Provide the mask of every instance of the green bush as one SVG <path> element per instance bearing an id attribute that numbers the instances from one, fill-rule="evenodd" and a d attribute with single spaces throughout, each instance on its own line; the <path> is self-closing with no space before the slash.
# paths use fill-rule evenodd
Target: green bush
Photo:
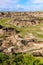
<path id="1" fill-rule="evenodd" d="M 1 53 L 0 54 L 0 65 L 43 65 L 43 58 L 41 59 L 33 56 L 33 55 L 27 53 L 23 54 L 25 53 L 17 53 L 8 55 Z"/>

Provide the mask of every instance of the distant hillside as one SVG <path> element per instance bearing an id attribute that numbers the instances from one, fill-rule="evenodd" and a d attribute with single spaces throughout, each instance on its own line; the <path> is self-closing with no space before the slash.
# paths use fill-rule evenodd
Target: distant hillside
<path id="1" fill-rule="evenodd" d="M 19 27 L 25 26 L 23 27 L 25 27 L 29 25 L 38 24 L 39 23 L 43 23 L 43 12 L 0 12 L 0 18 L 10 17 L 12 19 L 9 23 L 13 24 Z"/>

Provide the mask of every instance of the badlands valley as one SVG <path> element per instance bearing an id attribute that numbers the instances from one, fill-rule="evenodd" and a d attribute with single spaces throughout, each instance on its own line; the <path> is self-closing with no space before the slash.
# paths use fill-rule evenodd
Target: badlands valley
<path id="1" fill-rule="evenodd" d="M 43 56 L 43 12 L 0 12 L 0 52 L 2 52 L 6 54 L 15 53 L 31 53 L 35 56 Z"/>

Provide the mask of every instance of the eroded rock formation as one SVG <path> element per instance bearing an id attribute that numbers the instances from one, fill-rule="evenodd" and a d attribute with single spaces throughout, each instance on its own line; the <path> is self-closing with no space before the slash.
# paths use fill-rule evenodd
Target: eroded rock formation
<path id="1" fill-rule="evenodd" d="M 26 35 L 27 36 L 23 37 L 20 35 L 20 31 L 19 31 L 14 28 L 6 28 L 0 25 L 0 52 L 8 53 L 12 53 L 15 52 L 13 53 L 21 52 L 25 53 L 26 52 L 32 53 L 34 55 L 39 56 L 37 55 L 43 56 L 43 52 L 42 54 L 43 48 L 43 42 L 37 42 L 37 39 L 34 39 L 34 37 L 32 33 L 28 33 L 29 35 L 30 36 Z M 11 12 L 12 13 L 8 12 L 5 13 L 1 12 L 0 15 L 0 19 L 3 18 L 8 17 L 12 20 L 6 23 L 8 23 L 14 25 L 18 27 L 25 27 L 31 25 L 40 24 L 40 21 L 43 22 L 43 12 L 20 12 L 19 13 L 17 12 L 13 13 Z M 41 27 L 41 29 L 42 29 L 42 28 Z"/>

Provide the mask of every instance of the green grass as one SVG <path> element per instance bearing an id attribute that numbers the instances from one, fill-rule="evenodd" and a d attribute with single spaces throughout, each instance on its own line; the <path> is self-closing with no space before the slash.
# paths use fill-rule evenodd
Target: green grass
<path id="1" fill-rule="evenodd" d="M 18 53 L 7 55 L 3 53 L 0 53 L 0 65 L 43 65 L 43 57 L 35 57 L 31 54 L 25 53 L 26 54 L 22 53 Z"/>
<path id="2" fill-rule="evenodd" d="M 43 33 L 43 30 L 39 29 L 42 28 L 43 28 L 43 24 L 39 24 L 37 25 L 34 26 L 34 25 L 26 27 L 26 29 L 24 26 L 23 30 L 24 32 L 25 34 L 24 35 L 28 33 L 26 32 L 31 33 L 36 37 L 34 38 L 37 38 L 41 39 L 42 38 L 43 40 L 43 34 L 38 34 L 37 32 L 41 33 L 39 32 Z M 26 31 L 24 31 L 24 30 L 25 30 Z M 23 32 L 22 33 L 23 35 Z"/>
<path id="3" fill-rule="evenodd" d="M 0 19 L 0 25 L 4 26 L 9 19 L 10 21 L 10 18 L 2 18 L 4 19 Z"/>

